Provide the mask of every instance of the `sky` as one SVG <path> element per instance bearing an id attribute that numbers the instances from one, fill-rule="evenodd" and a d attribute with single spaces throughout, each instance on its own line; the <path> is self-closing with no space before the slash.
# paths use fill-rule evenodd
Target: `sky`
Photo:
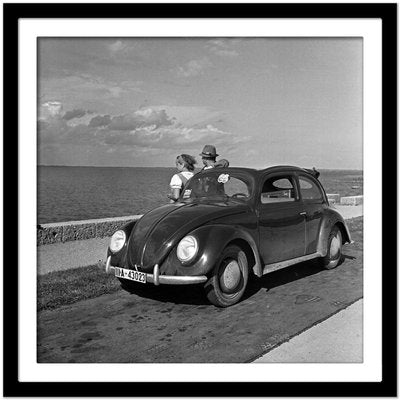
<path id="1" fill-rule="evenodd" d="M 200 153 L 205 144 L 215 145 L 220 158 L 228 159 L 231 165 L 259 168 L 282 164 L 328 169 L 362 169 L 362 38 L 263 38 L 40 38 L 38 46 L 38 164 L 43 165 L 116 166 L 174 166 L 176 155 L 183 153 L 192 154 L 201 165 Z"/>

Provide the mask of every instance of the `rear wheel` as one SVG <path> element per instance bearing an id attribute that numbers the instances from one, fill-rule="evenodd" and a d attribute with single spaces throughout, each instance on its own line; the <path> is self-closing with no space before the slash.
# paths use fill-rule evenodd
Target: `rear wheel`
<path id="1" fill-rule="evenodd" d="M 328 238 L 327 247 L 327 254 L 322 260 L 323 267 L 326 269 L 332 269 L 338 266 L 342 259 L 342 235 L 340 229 L 335 225 L 332 229 Z"/>
<path id="2" fill-rule="evenodd" d="M 242 297 L 246 287 L 248 279 L 248 263 L 246 255 L 241 248 L 235 245 L 230 245 L 224 249 L 219 261 L 214 269 L 211 278 L 205 283 L 205 288 L 208 300 L 213 304 L 220 307 L 228 307 L 238 302 Z"/>

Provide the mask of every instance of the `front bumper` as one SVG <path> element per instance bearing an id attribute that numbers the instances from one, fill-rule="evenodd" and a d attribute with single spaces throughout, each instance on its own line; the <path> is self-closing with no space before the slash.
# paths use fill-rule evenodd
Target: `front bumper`
<path id="1" fill-rule="evenodd" d="M 153 268 L 153 274 L 146 273 L 146 281 L 154 284 L 155 285 L 165 284 L 176 285 L 182 285 L 204 283 L 209 279 L 205 275 L 195 276 L 178 276 L 164 275 L 160 275 L 159 267 L 157 263 Z M 106 263 L 105 270 L 107 274 L 115 275 L 115 267 L 111 265 L 111 256 L 109 256 Z"/>

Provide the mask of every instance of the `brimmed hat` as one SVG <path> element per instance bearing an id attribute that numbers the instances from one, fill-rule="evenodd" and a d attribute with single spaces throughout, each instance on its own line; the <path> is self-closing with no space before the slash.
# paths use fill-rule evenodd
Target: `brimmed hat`
<path id="1" fill-rule="evenodd" d="M 215 146 L 211 145 L 205 145 L 203 149 L 202 153 L 198 154 L 201 156 L 207 158 L 214 158 L 218 156 L 217 152 L 216 154 L 216 150 Z"/>

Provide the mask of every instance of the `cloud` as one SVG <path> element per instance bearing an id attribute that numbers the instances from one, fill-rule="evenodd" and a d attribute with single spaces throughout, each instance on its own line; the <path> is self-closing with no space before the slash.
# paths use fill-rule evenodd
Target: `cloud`
<path id="1" fill-rule="evenodd" d="M 202 58 L 204 59 L 193 60 L 189 61 L 189 62 L 182 66 L 178 67 L 177 74 L 178 72 L 178 76 L 187 78 L 188 77 L 193 77 L 201 75 L 204 73 L 204 70 L 212 66 L 212 64 L 208 58 Z"/>
<path id="2" fill-rule="evenodd" d="M 138 129 L 128 132 L 117 131 L 111 132 L 105 137 L 105 143 L 109 145 L 118 146 L 134 146 L 167 149 L 181 148 L 183 146 L 191 146 L 195 148 L 199 147 L 206 142 L 210 142 L 217 145 L 226 142 L 235 142 L 236 140 L 231 133 L 222 131 L 211 125 L 200 128 L 176 126 L 157 128 L 151 126 Z"/>
<path id="3" fill-rule="evenodd" d="M 215 39 L 208 41 L 206 46 L 212 53 L 222 57 L 235 57 L 239 55 L 239 54 L 234 48 L 234 46 L 237 41 L 237 39 Z"/>
<path id="4" fill-rule="evenodd" d="M 111 94 L 111 96 L 117 98 L 121 96 L 121 95 L 125 90 L 123 88 L 116 86 L 112 87 L 111 87 L 108 89 Z"/>
<path id="5" fill-rule="evenodd" d="M 89 127 L 101 127 L 109 125 L 111 123 L 111 119 L 110 115 L 97 115 L 91 119 L 89 123 Z"/>
<path id="6" fill-rule="evenodd" d="M 145 125 L 154 125 L 157 127 L 165 125 L 171 125 L 173 119 L 169 117 L 164 109 L 157 110 L 150 108 L 138 110 L 134 113 L 135 117 Z"/>
<path id="7" fill-rule="evenodd" d="M 108 49 L 111 56 L 112 57 L 118 56 L 124 58 L 128 57 L 129 59 L 133 55 L 136 57 L 142 57 L 144 53 L 142 48 L 141 52 L 138 42 L 135 42 L 123 40 L 116 40 L 116 41 L 108 45 Z"/>
<path id="8" fill-rule="evenodd" d="M 203 143 L 212 143 L 218 146 L 234 145 L 241 142 L 244 138 L 239 138 L 231 133 L 215 127 L 212 123 L 188 125 L 170 116 L 165 109 L 148 108 L 137 110 L 130 114 L 113 116 L 109 115 L 97 115 L 86 121 L 75 124 L 74 121 L 83 121 L 85 120 L 67 119 L 58 114 L 38 121 L 38 130 L 40 145 L 44 146 L 48 145 L 57 146 L 86 146 L 106 146 L 110 152 L 119 152 L 125 149 L 156 149 L 168 151 L 185 148 L 201 149 Z M 75 110 L 70 111 L 71 115 L 79 115 Z"/>
<path id="9" fill-rule="evenodd" d="M 139 127 L 139 126 L 137 122 L 133 116 L 127 115 L 120 115 L 122 116 L 117 116 L 112 118 L 109 127 L 110 130 L 123 131 L 127 131 L 134 130 Z"/>
<path id="10" fill-rule="evenodd" d="M 143 127 L 150 126 L 155 126 L 155 128 L 165 125 L 171 125 L 172 121 L 166 114 L 165 110 L 160 110 L 147 109 L 143 110 L 139 110 L 130 115 L 128 114 L 120 116 L 113 117 L 109 126 L 110 130 L 124 131 L 133 130 Z"/>
<path id="11" fill-rule="evenodd" d="M 42 104 L 39 111 L 39 118 L 54 117 L 58 116 L 62 113 L 63 107 L 62 103 L 58 101 L 49 101 Z"/>
<path id="12" fill-rule="evenodd" d="M 195 106 L 177 106 L 161 105 L 153 108 L 158 110 L 163 109 L 170 116 L 174 118 L 178 121 L 184 125 L 189 126 L 197 126 L 215 123 L 216 122 L 220 122 L 226 115 L 226 111 L 216 110 L 209 107 Z"/>
<path id="13" fill-rule="evenodd" d="M 53 77 L 41 80 L 41 93 L 57 93 L 57 102 L 49 101 L 49 103 L 57 103 L 69 101 L 74 98 L 75 104 L 81 105 L 75 108 L 81 108 L 85 105 L 89 105 L 90 108 L 93 108 L 93 104 L 107 106 L 110 102 L 114 103 L 115 99 L 122 99 L 126 96 L 130 96 L 134 92 L 142 92 L 141 86 L 143 82 L 137 81 L 118 81 L 102 78 L 95 75 L 83 73 L 59 77 Z M 45 100 L 54 100 L 47 95 Z M 52 108 L 58 108 L 55 104 Z"/>
<path id="14" fill-rule="evenodd" d="M 126 49 L 127 45 L 122 42 L 121 40 L 118 40 L 109 45 L 109 48 L 112 53 L 115 53 L 123 50 Z"/>
<path id="15" fill-rule="evenodd" d="M 63 119 L 68 120 L 70 120 L 76 118 L 80 118 L 84 116 L 87 112 L 86 110 L 79 109 L 75 109 L 71 111 L 68 111 L 64 114 Z"/>

